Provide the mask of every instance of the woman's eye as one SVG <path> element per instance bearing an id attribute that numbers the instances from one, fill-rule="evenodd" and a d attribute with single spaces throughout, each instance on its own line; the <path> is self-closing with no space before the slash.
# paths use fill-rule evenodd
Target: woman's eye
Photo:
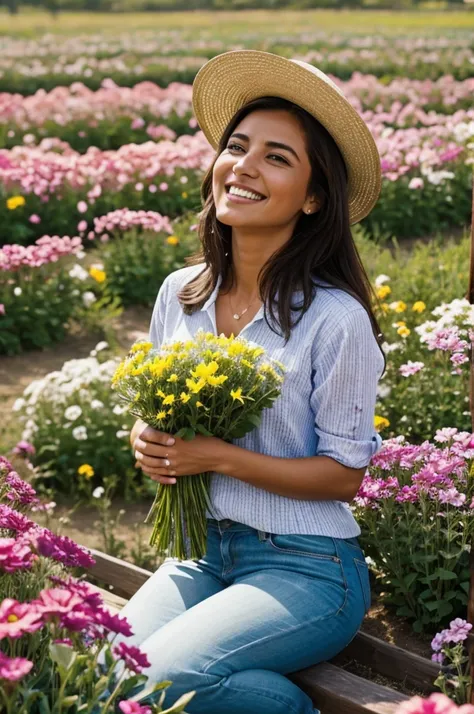
<path id="1" fill-rule="evenodd" d="M 289 162 L 283 157 L 279 155 L 274 154 L 270 154 L 269 158 L 275 159 L 280 162 L 282 162 L 289 165 Z M 238 150 L 244 150 L 243 147 L 237 144 L 233 143 L 229 144 L 228 143 L 227 149 L 231 151 Z"/>
<path id="2" fill-rule="evenodd" d="M 287 164 L 288 164 L 288 161 L 283 157 L 279 155 L 270 155 L 270 157 L 272 157 Z"/>
<path id="3" fill-rule="evenodd" d="M 229 144 L 227 148 L 230 150 L 237 149 L 241 149 L 243 148 L 239 145 L 235 144 Z"/>

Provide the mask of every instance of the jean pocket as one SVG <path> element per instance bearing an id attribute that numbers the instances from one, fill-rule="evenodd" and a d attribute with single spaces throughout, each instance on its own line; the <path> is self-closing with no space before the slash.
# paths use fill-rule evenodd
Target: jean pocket
<path id="1" fill-rule="evenodd" d="M 365 609 L 366 614 L 370 608 L 371 604 L 371 592 L 369 570 L 366 562 L 358 559 L 354 559 L 354 563 L 358 574 L 363 597 Z"/>
<path id="2" fill-rule="evenodd" d="M 341 562 L 338 556 L 336 547 L 332 538 L 325 536 L 319 536 L 300 534 L 276 534 L 270 533 L 268 541 L 273 548 L 282 553 L 286 553 L 290 555 L 297 555 L 309 557 L 315 559 L 331 561 L 339 563 Z"/>

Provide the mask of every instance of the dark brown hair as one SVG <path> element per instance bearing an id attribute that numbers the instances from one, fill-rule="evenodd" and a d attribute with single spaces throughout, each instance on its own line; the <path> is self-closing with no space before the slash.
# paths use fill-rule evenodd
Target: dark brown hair
<path id="1" fill-rule="evenodd" d="M 275 318 L 273 304 L 277 304 L 279 325 L 288 341 L 292 327 L 297 324 L 309 307 L 314 297 L 318 278 L 349 293 L 361 303 L 369 315 L 374 333 L 379 346 L 383 337 L 371 306 L 374 292 L 360 258 L 351 233 L 349 218 L 347 171 L 342 155 L 335 141 L 323 125 L 302 108 L 284 99 L 275 97 L 263 97 L 248 103 L 235 114 L 221 137 L 216 157 L 225 150 L 230 137 L 239 123 L 249 114 L 257 110 L 286 110 L 298 118 L 306 136 L 306 147 L 312 171 L 307 195 L 316 195 L 320 202 L 320 209 L 312 215 L 302 214 L 289 241 L 273 254 L 263 266 L 259 275 L 260 296 L 263 302 L 265 319 L 272 330 L 276 332 L 268 320 L 267 307 L 273 322 Z M 185 313 L 190 314 L 202 307 L 213 291 L 220 273 L 223 283 L 233 285 L 235 278 L 232 267 L 232 228 L 217 220 L 212 188 L 214 161 L 204 177 L 201 188 L 201 195 L 203 206 L 198 227 L 201 251 L 185 260 L 188 265 L 206 264 L 202 272 L 184 286 L 177 295 Z M 303 290 L 303 304 L 292 306 L 292 295 L 295 290 Z M 300 311 L 298 318 L 293 323 L 291 311 Z"/>

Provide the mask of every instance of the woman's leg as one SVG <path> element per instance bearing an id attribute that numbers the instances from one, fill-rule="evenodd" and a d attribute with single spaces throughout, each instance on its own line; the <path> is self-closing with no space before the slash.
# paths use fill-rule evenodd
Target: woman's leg
<path id="1" fill-rule="evenodd" d="M 185 709 L 191 714 L 308 714 L 314 711 L 311 699 L 285 675 L 334 656 L 353 638 L 359 627 L 365 611 L 363 588 L 354 563 L 357 547 L 341 556 L 335 539 L 313 536 L 270 536 L 260 540 L 256 531 L 243 526 L 230 529 L 222 534 L 221 551 L 224 567 L 223 576 L 231 585 L 205 599 L 169 622 L 140 644 L 152 665 L 146 672 L 152 681 L 172 680 L 165 702 L 169 707 L 182 694 L 195 689 L 196 695 Z"/>

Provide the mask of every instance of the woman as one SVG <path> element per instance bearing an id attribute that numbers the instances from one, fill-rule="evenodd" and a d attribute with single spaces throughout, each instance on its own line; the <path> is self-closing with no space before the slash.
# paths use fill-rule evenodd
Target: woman
<path id="1" fill-rule="evenodd" d="M 350 233 L 350 225 L 369 213 L 379 195 L 381 177 L 379 156 L 367 127 L 330 79 L 310 65 L 255 51 L 235 51 L 211 59 L 197 75 L 193 90 L 194 111 L 202 130 L 218 153 L 201 186 L 204 207 L 200 220 L 201 255 L 184 268 L 169 275 L 158 292 L 149 337 L 156 347 L 168 340 L 190 339 L 198 329 L 244 336 L 284 363 L 287 370 L 281 397 L 264 414 L 260 428 L 230 444 L 213 437 L 199 436 L 189 443 L 136 422 L 130 439 L 142 472 L 162 484 L 173 484 L 183 475 L 213 471 L 206 554 L 200 561 L 168 559 L 123 609 L 135 632 L 134 641 L 147 655 L 151 665 L 146 672 L 152 681 L 172 680 L 165 702 L 169 705 L 185 692 L 197 691 L 186 710 L 193 714 L 307 714 L 316 711 L 310 698 L 285 675 L 335 656 L 355 635 L 370 604 L 369 574 L 357 537 L 361 532 L 349 509 L 371 457 L 381 445 L 373 426 L 377 382 L 385 368 L 378 326 L 371 309 L 371 289 Z"/>

